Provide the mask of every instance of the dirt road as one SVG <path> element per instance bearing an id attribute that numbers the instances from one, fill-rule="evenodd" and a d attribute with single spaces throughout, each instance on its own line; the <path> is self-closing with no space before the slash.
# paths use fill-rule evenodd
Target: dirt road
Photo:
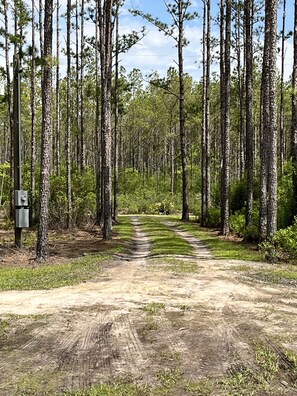
<path id="1" fill-rule="evenodd" d="M 100 280 L 69 287 L 44 291 L 0 292 L 0 316 L 2 320 L 10 319 L 11 327 L 9 335 L 0 341 L 0 395 L 52 395 L 63 391 L 87 388 L 96 383 L 124 380 L 155 388 L 162 385 L 172 395 L 253 395 L 296 395 L 295 367 L 285 351 L 297 352 L 297 289 L 293 287 L 265 284 L 247 280 L 237 269 L 242 263 L 237 261 L 215 260 L 207 249 L 196 239 L 184 232 L 176 231 L 195 247 L 195 257 L 186 258 L 150 257 L 150 240 L 141 230 L 140 219 L 134 218 L 136 232 L 135 249 L 131 255 L 119 257 L 106 265 Z M 257 393 L 247 390 L 243 393 L 236 393 L 226 379 L 238 378 L 239 374 L 268 372 L 258 355 L 262 349 L 263 355 L 277 356 L 279 369 L 275 377 L 263 379 L 267 387 Z M 215 390 L 198 390 L 185 385 L 214 379 L 216 383 Z M 252 268 L 268 264 L 244 263 Z M 176 271 L 184 266 L 192 271 Z M 171 380 L 167 388 L 164 382 L 167 377 Z"/>

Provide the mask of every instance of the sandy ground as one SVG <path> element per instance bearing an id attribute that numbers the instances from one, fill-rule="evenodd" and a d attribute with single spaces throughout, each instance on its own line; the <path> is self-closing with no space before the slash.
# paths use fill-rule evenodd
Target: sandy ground
<path id="1" fill-rule="evenodd" d="M 107 265 L 99 281 L 45 291 L 12 291 L 0 293 L 0 319 L 10 318 L 13 324 L 10 336 L 0 342 L 0 396 L 13 395 L 25 387 L 29 376 L 39 376 L 39 385 L 44 382 L 44 388 L 61 391 L 86 388 L 95 383 L 113 381 L 127 377 L 141 384 L 157 385 L 157 375 L 160 370 L 178 368 L 184 377 L 190 380 L 209 377 L 223 377 L 235 367 L 254 367 L 253 348 L 255 341 L 265 342 L 274 347 L 276 340 L 297 354 L 297 289 L 293 286 L 268 285 L 263 283 L 248 281 L 235 269 L 243 263 L 236 261 L 215 260 L 203 244 L 185 232 L 176 231 L 195 247 L 195 257 L 178 259 L 197 264 L 197 271 L 190 273 L 177 273 L 169 268 L 167 258 L 150 258 L 150 239 L 141 231 L 139 219 L 134 217 L 136 236 L 136 248 L 131 255 L 118 257 Z M 297 394 L 287 380 L 282 382 L 287 395 Z M 268 264 L 244 263 L 252 268 Z M 39 387 L 34 394 L 43 394 Z"/>

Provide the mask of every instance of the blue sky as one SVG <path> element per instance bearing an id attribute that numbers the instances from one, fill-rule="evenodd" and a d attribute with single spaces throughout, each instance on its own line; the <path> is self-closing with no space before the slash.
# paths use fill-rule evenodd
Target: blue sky
<path id="1" fill-rule="evenodd" d="M 165 76 L 169 67 L 177 65 L 175 63 L 177 50 L 173 39 L 166 37 L 153 26 L 147 23 L 141 17 L 134 17 L 127 11 L 132 8 L 137 8 L 152 14 L 162 20 L 170 23 L 170 18 L 166 10 L 163 0 L 126 0 L 121 13 L 121 33 L 128 33 L 132 30 L 140 31 L 142 26 L 146 24 L 147 34 L 144 39 L 126 54 L 121 55 L 121 64 L 129 72 L 134 68 L 140 69 L 144 75 L 157 71 L 161 76 Z M 184 60 L 185 72 L 189 73 L 195 80 L 200 80 L 202 72 L 201 66 L 202 50 L 201 40 L 202 38 L 202 24 L 203 4 L 202 0 L 193 0 L 191 10 L 198 12 L 200 17 L 196 20 L 186 24 L 185 31 L 186 36 L 190 43 L 184 50 Z M 292 68 L 293 50 L 292 39 L 286 42 L 285 76 L 287 80 L 291 74 Z M 287 22 L 286 31 L 293 30 L 293 17 L 294 13 L 293 0 L 287 0 Z M 94 24 L 91 22 L 86 22 L 85 35 L 94 35 Z M 61 29 L 61 47 L 65 45 L 66 40 L 65 23 L 63 23 Z M 218 10 L 217 4 L 218 0 L 212 0 L 212 15 L 215 16 Z M 61 57 L 61 73 L 65 74 L 66 64 L 65 59 Z M 212 25 L 212 34 L 218 36 L 218 30 L 214 23 Z M 61 13 L 65 12 L 66 6 L 66 0 L 60 0 L 62 5 Z M 212 64 L 212 71 L 218 71 L 218 65 Z M 279 18 L 281 22 L 282 14 L 282 6 L 280 3 Z M 0 65 L 4 65 L 4 58 L 0 55 Z M 28 28 L 28 37 L 30 37 L 30 25 Z M 277 63 L 280 67 L 280 58 Z M 27 0 L 29 7 L 31 2 Z M 12 19 L 10 22 L 12 29 Z"/>
<path id="2" fill-rule="evenodd" d="M 165 36 L 154 27 L 148 24 L 139 17 L 133 17 L 126 11 L 130 8 L 137 8 L 156 16 L 163 21 L 170 23 L 170 19 L 165 7 L 163 0 L 127 0 L 121 17 L 122 31 L 127 32 L 132 29 L 139 30 L 142 25 L 146 25 L 148 32 L 147 36 L 127 54 L 122 55 L 122 65 L 129 71 L 135 67 L 140 69 L 145 75 L 153 71 L 158 71 L 162 76 L 166 76 L 166 70 L 171 66 L 175 66 L 176 50 L 173 40 Z M 202 72 L 201 66 L 202 54 L 202 47 L 201 43 L 202 35 L 202 26 L 203 4 L 202 0 L 193 0 L 191 10 L 198 12 L 200 18 L 190 23 L 186 24 L 186 37 L 190 42 L 184 51 L 184 55 L 185 71 L 192 75 L 194 79 L 200 80 Z M 288 79 L 292 71 L 293 49 L 292 39 L 286 41 L 285 78 Z M 287 14 L 286 31 L 293 30 L 293 25 L 294 9 L 293 0 L 287 0 Z M 216 16 L 218 9 L 217 4 L 219 0 L 212 0 L 211 15 Z M 212 34 L 218 37 L 218 30 L 214 23 L 212 25 Z M 281 24 L 282 16 L 282 4 L 280 4 L 278 16 Z M 218 71 L 218 65 L 213 64 L 212 71 Z M 278 65 L 280 69 L 280 59 L 278 59 Z"/>

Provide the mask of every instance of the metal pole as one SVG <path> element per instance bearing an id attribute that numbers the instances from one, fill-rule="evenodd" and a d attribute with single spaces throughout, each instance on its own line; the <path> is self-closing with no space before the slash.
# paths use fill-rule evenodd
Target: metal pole
<path id="1" fill-rule="evenodd" d="M 14 56 L 14 74 L 13 97 L 13 104 L 14 144 L 14 190 L 21 190 L 22 181 L 21 162 L 21 79 L 20 60 L 18 54 Z M 22 228 L 20 228 L 15 225 L 15 244 L 17 248 L 22 248 Z"/>

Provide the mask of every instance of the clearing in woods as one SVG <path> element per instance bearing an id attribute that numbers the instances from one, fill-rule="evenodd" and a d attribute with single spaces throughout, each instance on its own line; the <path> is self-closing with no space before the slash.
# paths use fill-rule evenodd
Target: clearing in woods
<path id="1" fill-rule="evenodd" d="M 140 217 L 134 217 L 135 237 L 134 249 L 129 254 L 116 257 L 103 265 L 103 271 L 98 279 L 77 285 L 48 290 L 8 291 L 0 293 L 0 396 L 23 395 L 181 395 L 297 395 L 297 290 L 295 284 L 271 284 L 260 281 L 249 276 L 254 270 L 270 268 L 268 264 L 214 259 L 210 251 L 198 240 L 188 233 L 177 228 L 176 223 L 163 220 L 162 224 L 190 243 L 193 251 L 191 256 L 152 256 L 150 233 L 144 233 Z"/>

